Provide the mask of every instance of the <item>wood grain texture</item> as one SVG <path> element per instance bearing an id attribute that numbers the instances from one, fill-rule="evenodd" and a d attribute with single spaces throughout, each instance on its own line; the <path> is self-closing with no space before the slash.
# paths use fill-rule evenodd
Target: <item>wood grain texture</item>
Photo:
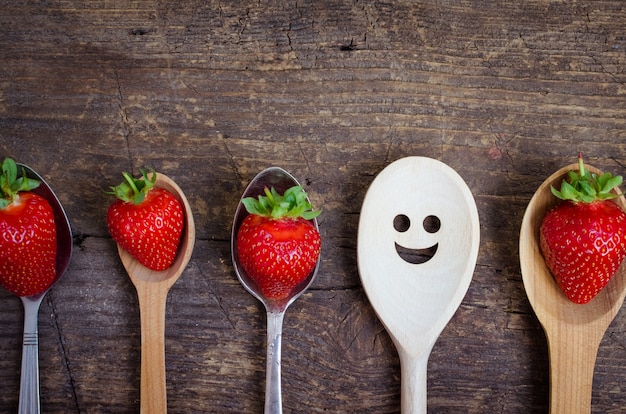
<path id="1" fill-rule="evenodd" d="M 103 191 L 119 182 L 122 172 L 150 166 L 174 179 L 189 199 L 196 222 L 196 247 L 185 273 L 169 293 L 166 311 L 166 360 L 169 411 L 181 413 L 261 412 L 263 404 L 265 318 L 262 306 L 237 283 L 230 257 L 230 227 L 238 199 L 248 181 L 263 168 L 275 165 L 290 171 L 305 186 L 314 205 L 324 209 L 319 221 L 323 243 L 321 268 L 313 287 L 290 308 L 285 318 L 283 349 L 283 392 L 285 412 L 396 413 L 400 408 L 400 368 L 396 350 L 365 297 L 356 268 L 356 238 L 360 207 L 370 182 L 388 163 L 408 155 L 428 156 L 447 163 L 463 177 L 475 196 L 481 223 L 481 244 L 475 275 L 461 306 L 435 345 L 429 361 L 428 406 L 432 413 L 539 413 L 548 411 L 548 361 L 546 340 L 523 289 L 518 256 L 519 231 L 525 207 L 541 181 L 583 152 L 587 161 L 602 170 L 624 174 L 626 154 L 625 92 L 626 6 L 622 1 L 500 1 L 497 7 L 487 1 L 232 1 L 69 1 L 36 3 L 2 0 L 0 23 L 0 156 L 10 156 L 38 171 L 55 190 L 68 213 L 75 236 L 74 255 L 67 273 L 45 298 L 39 315 L 42 407 L 48 413 L 133 413 L 139 410 L 140 340 L 138 300 L 106 229 L 105 216 L 110 199 Z M 599 344 L 591 402 L 593 413 L 621 413 L 625 406 L 626 320 L 622 309 Z M 17 412 L 22 317 L 20 300 L 0 290 L 0 413 Z"/>

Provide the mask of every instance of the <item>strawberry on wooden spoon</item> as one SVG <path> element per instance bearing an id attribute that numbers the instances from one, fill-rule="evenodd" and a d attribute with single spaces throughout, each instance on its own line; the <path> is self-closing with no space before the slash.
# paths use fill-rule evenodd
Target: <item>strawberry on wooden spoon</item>
<path id="1" fill-rule="evenodd" d="M 154 186 L 157 176 L 153 171 L 149 179 L 146 172 L 142 170 L 142 179 L 135 179 L 127 173 L 123 173 L 124 181 L 119 185 L 110 189 L 117 199 L 109 208 L 107 214 L 107 223 L 110 233 L 115 241 L 138 261 L 149 269 L 161 271 L 170 267 L 176 257 L 184 223 L 183 209 L 178 199 L 168 191 Z"/>
<path id="2" fill-rule="evenodd" d="M 48 289 L 55 280 L 56 272 L 57 235 L 53 211 L 47 200 L 31 191 L 39 186 L 39 181 L 27 178 L 24 171 L 20 177 L 15 161 L 7 157 L 3 162 L 0 177 L 0 285 L 20 297 L 38 294 Z"/>
<path id="3" fill-rule="evenodd" d="M 265 188 L 265 196 L 261 195 L 257 199 L 250 197 L 241 200 L 249 214 L 242 223 L 237 234 L 237 253 L 243 268 L 256 283 L 264 296 L 271 300 L 280 300 L 286 298 L 294 288 L 305 279 L 315 267 L 321 248 L 321 239 L 319 233 L 313 224 L 308 221 L 319 215 L 321 211 L 313 211 L 301 186 L 295 186 L 286 190 L 283 195 L 278 194 L 274 188 L 270 189 Z"/>
<path id="4" fill-rule="evenodd" d="M 546 263 L 564 294 L 574 303 L 583 304 L 588 302 L 604 288 L 619 268 L 626 255 L 626 213 L 610 200 L 618 196 L 612 190 L 622 183 L 622 177 L 605 173 L 599 176 L 588 171 L 583 164 L 582 155 L 579 155 L 579 172 L 569 171 L 568 180 L 563 181 L 560 191 L 552 187 L 552 194 L 564 201 L 547 213 L 542 222 L 540 229 L 540 244 Z"/>

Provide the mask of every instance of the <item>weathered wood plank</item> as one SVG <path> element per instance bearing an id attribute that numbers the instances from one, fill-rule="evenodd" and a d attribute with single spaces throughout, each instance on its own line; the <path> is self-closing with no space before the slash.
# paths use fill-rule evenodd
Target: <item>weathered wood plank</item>
<path id="1" fill-rule="evenodd" d="M 500 2 L 498 6 L 479 0 L 448 1 L 264 2 L 184 1 L 180 2 L 67 0 L 58 2 L 2 2 L 0 22 L 0 156 L 11 156 L 39 171 L 59 195 L 68 212 L 76 238 L 74 256 L 68 272 L 44 301 L 40 314 L 40 356 L 43 412 L 138 412 L 139 402 L 139 325 L 136 295 L 119 261 L 104 220 L 110 198 L 102 191 L 120 181 L 120 172 L 150 166 L 172 177 L 187 195 L 194 210 L 198 240 L 190 265 L 167 299 L 166 348 L 170 412 L 261 412 L 265 363 L 265 321 L 262 306 L 239 285 L 230 262 L 230 226 L 236 204 L 247 182 L 261 169 L 275 164 L 289 170 L 306 186 L 315 205 L 322 207 L 323 262 L 315 285 L 286 312 L 283 352 L 283 387 L 285 412 L 399 412 L 399 363 L 393 344 L 374 314 L 361 287 L 356 265 L 356 236 L 361 202 L 374 176 L 394 159 L 411 155 L 429 156 L 446 162 L 460 173 L 475 195 L 481 221 L 481 249 L 474 278 L 463 304 L 436 344 L 429 365 L 429 412 L 508 413 L 547 412 L 548 366 L 546 340 L 524 294 L 517 254 L 519 227 L 528 200 L 543 179 L 583 151 L 591 165 L 623 174 L 626 156 L 625 88 L 626 6 L 622 1 L 570 2 Z M 611 326 L 598 352 L 592 412 L 617 414 L 625 407 L 624 337 L 626 321 L 622 311 Z M 0 413 L 17 410 L 22 313 L 20 301 L 2 290 L 0 294 Z"/>

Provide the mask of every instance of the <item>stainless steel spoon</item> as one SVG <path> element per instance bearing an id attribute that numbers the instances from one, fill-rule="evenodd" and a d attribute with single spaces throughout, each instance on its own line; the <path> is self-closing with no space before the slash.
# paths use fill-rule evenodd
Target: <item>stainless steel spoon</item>
<path id="1" fill-rule="evenodd" d="M 23 414 L 34 414 L 40 412 L 39 378 L 38 349 L 38 311 L 43 298 L 50 289 L 52 285 L 47 290 L 36 295 L 21 297 L 25 313 L 24 320 L 23 343 L 19 403 L 18 413 Z M 32 191 L 46 199 L 52 207 L 57 229 L 57 243 L 56 276 L 53 285 L 63 275 L 69 264 L 72 252 L 72 235 L 69 221 L 62 206 L 53 191 L 40 175 L 27 166 L 17 163 L 20 172 L 24 170 L 27 177 L 38 180 L 42 183 Z"/>
<path id="2" fill-rule="evenodd" d="M 281 382 L 281 343 L 284 314 L 289 305 L 299 297 L 312 283 L 317 273 L 319 266 L 319 258 L 315 268 L 307 278 L 293 290 L 290 296 L 282 300 L 276 301 L 269 300 L 261 294 L 256 284 L 247 274 L 239 262 L 237 252 L 237 233 L 242 222 L 248 214 L 240 200 L 235 214 L 231 239 L 231 252 L 235 271 L 240 282 L 251 294 L 264 304 L 267 314 L 267 354 L 266 369 L 265 414 L 276 414 L 282 412 Z M 271 167 L 260 172 L 249 184 L 243 194 L 242 199 L 248 197 L 256 197 L 264 193 L 264 187 L 273 187 L 281 194 L 289 188 L 299 184 L 294 177 L 284 170 L 278 167 Z M 317 221 L 313 218 L 312 222 L 317 229 L 318 227 Z"/>

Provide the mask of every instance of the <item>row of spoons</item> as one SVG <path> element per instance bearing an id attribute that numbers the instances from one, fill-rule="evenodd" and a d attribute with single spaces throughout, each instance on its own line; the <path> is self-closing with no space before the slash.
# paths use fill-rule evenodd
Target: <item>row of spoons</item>
<path id="1" fill-rule="evenodd" d="M 434 159 L 423 157 L 407 157 L 391 163 L 373 181 L 363 201 L 359 223 L 357 252 L 359 274 L 369 300 L 394 342 L 401 361 L 401 406 L 404 414 L 426 412 L 426 379 L 428 358 L 437 339 L 458 308 L 471 282 L 479 250 L 479 221 L 475 200 L 465 182 L 452 168 Z M 597 349 L 605 331 L 621 307 L 626 291 L 626 272 L 621 269 L 603 292 L 587 305 L 574 305 L 561 294 L 544 262 L 538 246 L 538 230 L 543 215 L 555 202 L 549 187 L 560 182 L 575 163 L 556 172 L 539 187 L 527 207 L 520 233 L 520 260 L 524 285 L 531 304 L 547 335 L 550 353 L 550 413 L 589 413 L 591 403 L 591 387 Z M 163 413 L 167 411 L 164 343 L 165 305 L 168 291 L 181 275 L 190 260 L 195 240 L 195 227 L 191 208 L 181 189 L 167 176 L 158 173 L 155 186 L 167 189 L 175 195 L 184 206 L 186 221 L 177 259 L 168 270 L 157 272 L 145 268 L 123 249 L 118 247 L 120 258 L 137 291 L 141 318 L 141 367 L 140 404 L 142 413 Z M 267 313 L 267 361 L 265 413 L 281 413 L 282 409 L 280 365 L 283 317 L 286 310 L 314 281 L 320 261 L 304 283 L 282 302 L 268 301 L 258 291 L 239 263 L 236 253 L 236 233 L 247 213 L 240 201 L 235 214 L 232 230 L 231 247 L 234 270 L 241 284 L 264 305 Z M 37 350 L 37 313 L 45 292 L 38 295 L 21 298 L 24 305 L 24 334 L 19 413 L 40 413 Z M 29 176 L 42 182 L 36 191 L 49 201 L 55 213 L 58 234 L 57 281 L 65 271 L 72 255 L 72 235 L 69 221 L 58 199 L 45 181 L 31 168 L 21 165 Z M 273 186 L 280 192 L 299 183 L 291 174 L 277 166 L 261 171 L 245 189 L 242 198 L 259 196 L 265 187 Z M 415 251 L 413 259 L 405 257 L 405 250 Z M 626 211 L 626 201 L 620 196 L 617 201 Z M 428 194 L 424 190 L 424 183 L 428 183 Z"/>

